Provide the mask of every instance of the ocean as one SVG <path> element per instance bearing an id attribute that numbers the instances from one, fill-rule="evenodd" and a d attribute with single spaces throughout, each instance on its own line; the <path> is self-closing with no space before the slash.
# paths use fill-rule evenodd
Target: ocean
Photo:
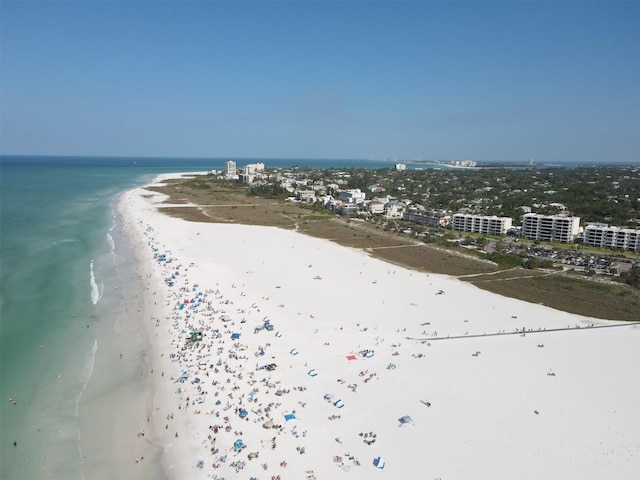
<path id="1" fill-rule="evenodd" d="M 116 372 L 110 364 L 121 338 L 136 339 L 135 305 L 123 294 L 143 287 L 115 211 L 115 203 L 119 192 L 147 183 L 157 174 L 168 172 L 222 170 L 226 159 L 180 159 L 0 156 L 0 432 L 0 479 L 84 479 L 86 473 L 85 462 L 89 462 L 83 447 L 96 432 L 86 429 L 87 415 L 95 415 L 109 406 L 109 399 L 121 388 L 118 378 L 130 379 L 144 369 L 146 360 L 143 346 L 127 351 L 127 361 L 118 363 Z M 240 166 L 261 161 L 269 168 L 295 166 L 317 168 L 390 168 L 394 162 L 369 160 L 234 159 Z M 105 452 L 102 465 L 109 465 L 109 452 Z M 98 378 L 107 371 L 111 378 Z M 105 419 L 103 429 L 112 428 Z"/>

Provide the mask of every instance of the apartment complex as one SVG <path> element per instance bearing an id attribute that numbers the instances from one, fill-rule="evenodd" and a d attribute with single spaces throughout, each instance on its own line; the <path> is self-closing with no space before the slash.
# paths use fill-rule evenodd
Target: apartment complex
<path id="1" fill-rule="evenodd" d="M 580 217 L 576 217 L 561 215 L 545 215 L 533 213 L 528 213 L 523 216 L 522 229 L 522 237 L 533 240 L 539 240 L 551 242 L 561 242 L 566 243 L 571 242 L 575 239 L 579 232 Z"/>
<path id="2" fill-rule="evenodd" d="M 640 251 L 640 229 L 634 229 L 611 226 L 604 224 L 590 224 L 585 227 L 584 234 L 584 244 L 594 246 L 608 248 L 613 248 L 636 251 Z"/>
<path id="3" fill-rule="evenodd" d="M 451 215 L 449 212 L 442 210 L 428 210 L 421 205 L 417 204 L 406 207 L 408 208 L 403 213 L 403 220 L 413 222 L 418 224 L 425 225 L 432 227 L 447 227 L 451 221 Z"/>
<path id="4" fill-rule="evenodd" d="M 242 182 L 247 183 L 253 183 L 256 179 L 261 177 L 264 173 L 265 167 L 264 163 L 258 163 L 254 164 L 248 164 L 244 167 L 243 172 L 239 174 L 239 178 Z"/>
<path id="5" fill-rule="evenodd" d="M 513 220 L 509 217 L 485 216 L 471 214 L 457 213 L 452 216 L 451 225 L 452 229 L 455 230 L 476 233 L 499 235 L 505 235 L 508 229 L 512 227 Z"/>
<path id="6" fill-rule="evenodd" d="M 353 204 L 360 204 L 364 202 L 365 198 L 365 193 L 358 189 L 347 189 L 339 191 L 339 200 L 346 203 Z"/>

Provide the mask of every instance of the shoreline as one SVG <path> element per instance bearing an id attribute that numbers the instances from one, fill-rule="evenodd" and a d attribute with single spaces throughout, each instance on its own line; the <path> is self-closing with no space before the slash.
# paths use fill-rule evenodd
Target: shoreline
<path id="1" fill-rule="evenodd" d="M 326 478 L 333 475 L 355 478 L 509 478 L 516 471 L 521 478 L 559 477 L 626 478 L 640 467 L 640 432 L 632 428 L 640 419 L 636 406 L 640 399 L 640 359 L 637 352 L 640 329 L 581 329 L 580 337 L 550 331 L 568 325 L 606 325 L 612 322 L 574 315 L 495 295 L 443 275 L 421 274 L 371 258 L 364 253 L 290 231 L 241 225 L 196 224 L 159 214 L 155 205 L 164 196 L 141 188 L 123 193 L 119 201 L 135 248 L 149 282 L 144 304 L 159 307 L 155 325 L 150 325 L 154 314 L 143 312 L 152 358 L 153 408 L 149 415 L 153 433 L 133 442 L 149 441 L 162 451 L 162 466 L 168 478 L 222 478 L 242 476 L 260 478 Z M 471 338 L 471 336 L 517 329 L 550 329 L 546 336 Z M 468 341 L 427 344 L 406 338 L 436 336 L 471 334 Z M 187 343 L 188 334 L 202 331 L 203 339 Z M 372 462 L 380 456 L 387 464 L 382 470 Z M 613 451 L 617 464 L 607 464 Z"/>
<path id="2" fill-rule="evenodd" d="M 110 233 L 115 237 L 115 268 L 117 277 L 112 294 L 117 301 L 95 326 L 97 347 L 93 375 L 82 395 L 79 427 L 81 434 L 80 452 L 82 456 L 82 478 L 100 479 L 117 478 L 142 479 L 152 477 L 164 480 L 163 471 L 156 461 L 161 455 L 161 450 L 153 438 L 150 426 L 145 424 L 145 419 L 152 408 L 154 387 L 152 374 L 154 345 L 149 337 L 147 317 L 160 314 L 160 308 L 150 304 L 145 291 L 149 289 L 148 262 L 138 254 L 141 247 L 135 245 L 131 232 L 133 227 L 129 219 L 116 204 L 116 229 Z M 144 442 L 136 441 L 138 432 L 148 430 L 149 434 Z M 136 456 L 148 459 L 144 464 L 135 464 Z M 102 309 L 108 308 L 100 304 Z"/>

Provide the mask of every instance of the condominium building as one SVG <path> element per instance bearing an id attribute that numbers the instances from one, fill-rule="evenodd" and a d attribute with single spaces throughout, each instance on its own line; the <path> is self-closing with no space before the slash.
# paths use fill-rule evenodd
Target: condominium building
<path id="1" fill-rule="evenodd" d="M 261 179 L 265 169 L 264 163 L 258 163 L 254 164 L 247 164 L 239 175 L 240 180 L 245 183 L 254 183 L 255 179 Z"/>
<path id="2" fill-rule="evenodd" d="M 413 205 L 409 205 L 403 213 L 403 220 L 408 221 L 415 223 L 422 224 L 426 224 L 427 212 L 424 206 L 418 204 Z"/>
<path id="3" fill-rule="evenodd" d="M 566 243 L 571 242 L 575 239 L 579 232 L 580 217 L 576 217 L 561 215 L 545 215 L 533 213 L 528 213 L 523 216 L 522 229 L 522 236 L 527 239 Z"/>
<path id="4" fill-rule="evenodd" d="M 368 202 L 366 206 L 367 210 L 372 214 L 380 214 L 384 213 L 384 211 L 385 203 L 381 201 L 377 200 L 373 200 L 369 202 Z"/>
<path id="5" fill-rule="evenodd" d="M 296 201 L 297 200 L 307 202 L 311 202 L 315 199 L 316 193 L 314 190 L 300 190 L 296 189 L 295 194 Z"/>
<path id="6" fill-rule="evenodd" d="M 250 174 L 254 174 L 254 175 L 261 172 L 264 172 L 265 168 L 265 164 L 263 163 L 256 163 L 254 164 L 247 164 L 244 168 L 244 173 L 248 175 Z"/>
<path id="7" fill-rule="evenodd" d="M 345 203 L 358 204 L 364 202 L 365 198 L 365 193 L 358 189 L 349 189 L 345 190 L 341 190 L 339 193 L 339 199 Z"/>
<path id="8" fill-rule="evenodd" d="M 611 226 L 604 224 L 590 224 L 585 227 L 584 234 L 584 244 L 594 246 L 608 248 L 613 248 L 636 251 L 640 251 L 640 229 L 634 229 Z"/>
<path id="9" fill-rule="evenodd" d="M 230 177 L 236 176 L 237 174 L 236 162 L 234 161 L 227 161 L 225 164 L 225 176 Z"/>
<path id="10" fill-rule="evenodd" d="M 413 222 L 418 224 L 425 225 L 432 227 L 447 227 L 451 222 L 451 213 L 443 210 L 428 210 L 423 206 L 419 204 L 408 206 L 408 208 L 403 212 L 403 220 Z"/>
<path id="11" fill-rule="evenodd" d="M 454 230 L 485 234 L 500 235 L 505 235 L 508 229 L 512 227 L 513 220 L 509 217 L 485 216 L 471 214 L 457 213 L 452 216 L 451 225 Z"/>

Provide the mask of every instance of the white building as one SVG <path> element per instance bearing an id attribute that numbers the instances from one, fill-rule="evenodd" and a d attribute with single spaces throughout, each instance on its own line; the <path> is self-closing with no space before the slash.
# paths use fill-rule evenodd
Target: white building
<path id="1" fill-rule="evenodd" d="M 541 240 L 551 242 L 561 242 L 566 243 L 571 242 L 575 239 L 579 232 L 580 217 L 575 217 L 563 215 L 545 215 L 533 213 L 528 213 L 523 216 L 522 229 L 522 237 L 533 240 Z"/>
<path id="2" fill-rule="evenodd" d="M 315 199 L 316 195 L 314 190 L 296 190 L 295 192 L 295 196 L 296 200 L 306 202 L 311 202 Z"/>
<path id="3" fill-rule="evenodd" d="M 237 175 L 237 171 L 236 162 L 234 161 L 227 161 L 225 164 L 225 173 L 224 171 L 225 176 L 229 177 L 233 177 Z"/>
<path id="4" fill-rule="evenodd" d="M 367 203 L 367 210 L 372 214 L 380 214 L 384 213 L 384 211 L 385 203 L 375 199 Z"/>
<path id="5" fill-rule="evenodd" d="M 396 165 L 395 163 L 395 170 L 398 171 L 405 171 L 406 169 L 406 164 L 401 163 L 397 163 Z"/>
<path id="6" fill-rule="evenodd" d="M 244 167 L 243 172 L 240 176 L 241 181 L 245 183 L 253 183 L 256 179 L 262 178 L 265 168 L 264 163 L 258 163 L 254 164 L 248 164 Z"/>
<path id="7" fill-rule="evenodd" d="M 265 167 L 264 163 L 257 163 L 255 164 L 247 164 L 244 168 L 244 173 L 248 175 L 251 174 L 255 174 L 264 172 L 265 168 Z"/>
<path id="8" fill-rule="evenodd" d="M 605 224 L 588 224 L 584 230 L 584 244 L 594 246 L 608 248 L 613 248 L 636 251 L 640 251 L 640 229 L 623 228 L 614 226 L 609 226 Z"/>
<path id="9" fill-rule="evenodd" d="M 365 201 L 365 193 L 358 189 L 348 189 L 346 190 L 341 190 L 339 193 L 339 200 L 340 200 L 346 203 L 355 204 L 359 204 Z"/>
<path id="10" fill-rule="evenodd" d="M 419 204 L 415 204 L 407 207 L 403 214 L 403 220 L 433 227 L 447 227 L 451 222 L 451 213 L 444 210 L 428 210 L 423 206 Z"/>
<path id="11" fill-rule="evenodd" d="M 452 216 L 451 225 L 453 230 L 464 231 L 474 233 L 497 235 L 505 235 L 508 229 L 512 227 L 512 218 L 508 217 L 484 216 L 472 214 L 457 213 Z"/>
<path id="12" fill-rule="evenodd" d="M 408 206 L 401 217 L 408 222 L 417 223 L 421 225 L 426 225 L 430 227 L 448 227 L 451 223 L 451 213 L 444 210 L 428 210 L 418 203 L 417 204 Z"/>
<path id="13" fill-rule="evenodd" d="M 394 201 L 390 201 L 384 204 L 384 213 L 385 217 L 390 218 L 402 218 L 405 210 L 406 210 L 406 204 L 403 202 Z"/>

